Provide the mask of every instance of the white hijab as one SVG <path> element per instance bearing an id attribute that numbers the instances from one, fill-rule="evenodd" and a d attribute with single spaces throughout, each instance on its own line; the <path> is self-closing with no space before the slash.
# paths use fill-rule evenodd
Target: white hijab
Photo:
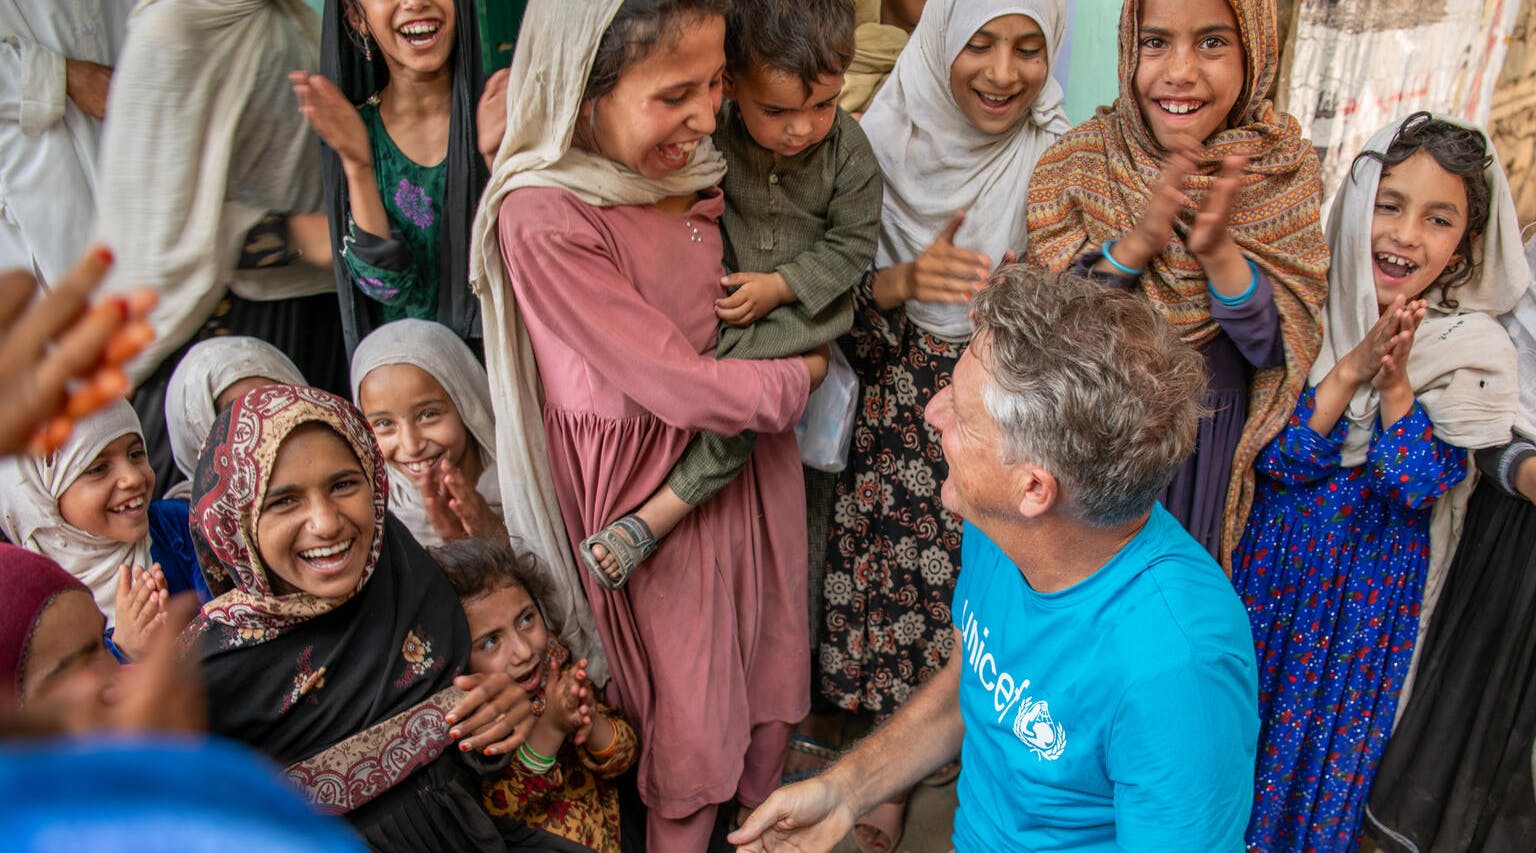
<path id="1" fill-rule="evenodd" d="M 1424 295 L 1431 303 L 1428 314 L 1418 330 L 1408 364 L 1409 378 L 1440 439 L 1469 450 L 1507 443 L 1518 399 L 1514 346 L 1495 318 L 1511 311 L 1530 287 L 1530 272 L 1525 261 L 1512 197 L 1494 147 L 1487 143 L 1492 162 L 1485 172 L 1491 193 L 1489 217 L 1483 236 L 1473 242 L 1475 277 L 1450 293 L 1459 306 L 1452 310 L 1434 302 L 1433 288 Z M 1314 386 L 1367 334 L 1379 317 L 1372 269 L 1371 226 L 1382 167 L 1378 161 L 1365 157 L 1354 166 L 1351 179 L 1345 181 L 1330 212 L 1326 235 L 1332 252 L 1323 346 L 1308 378 Z M 1343 451 L 1343 465 L 1354 466 L 1364 462 L 1379 408 L 1379 394 L 1368 383 L 1356 391 L 1345 414 L 1350 427 Z M 1379 131 L 1367 144 L 1366 151 L 1385 152 L 1402 123 L 1398 122 Z M 1436 118 L 1482 132 L 1480 128 L 1443 116 Z"/>
<path id="2" fill-rule="evenodd" d="M 996 265 L 1010 248 L 1024 255 L 1028 182 L 1039 158 L 1070 126 L 1061 105 L 1065 93 L 1055 79 L 1048 77 L 1029 112 L 1011 132 L 999 135 L 984 133 L 971 124 L 957 105 L 949 83 L 951 66 L 972 36 L 989 22 L 1003 15 L 1022 14 L 1036 21 L 1047 39 L 1047 64 L 1054 66 L 1060 54 L 1068 12 L 1063 0 L 929 0 L 909 42 L 861 123 L 877 156 L 886 185 L 875 265 L 878 269 L 916 259 L 959 208 L 967 210 L 967 217 L 956 237 L 956 244 L 985 253 Z M 949 340 L 964 340 L 971 332 L 967 305 L 910 301 L 906 305 L 907 316 L 922 329 Z"/>
<path id="3" fill-rule="evenodd" d="M 165 416 L 174 462 L 187 479 L 171 487 L 166 493 L 167 498 L 190 499 L 191 483 L 203 444 L 217 415 L 216 401 L 220 394 L 242 380 L 259 377 L 283 384 L 303 386 L 308 382 L 289 358 L 265 340 L 243 336 L 212 337 L 195 345 L 186 352 L 169 379 L 165 399 Z"/>
<path id="4" fill-rule="evenodd" d="M 1528 440 L 1536 441 L 1536 286 L 1527 289 L 1514 309 L 1501 319 L 1515 344 L 1520 363 L 1518 368 L 1520 399 L 1520 406 L 1515 425 L 1516 432 Z M 1536 281 L 1536 236 L 1525 245 L 1525 255 L 1532 279 Z"/>
<path id="5" fill-rule="evenodd" d="M 58 509 L 59 498 L 111 442 L 126 434 L 142 434 L 139 418 L 126 400 L 119 400 L 77 423 L 67 443 L 46 457 L 27 455 L 0 458 L 0 528 L 12 543 L 52 558 L 91 589 L 94 597 L 110 624 L 115 623 L 115 598 L 117 573 L 122 563 L 146 567 L 152 564 L 149 535 L 138 543 L 126 544 L 92 535 L 66 522 Z"/>
<path id="6" fill-rule="evenodd" d="M 478 454 L 484 468 L 475 488 L 495 513 L 502 514 L 501 488 L 496 464 L 494 427 L 489 386 L 485 369 L 477 362 L 468 346 L 447 326 L 423 319 L 404 319 L 381 326 L 360 342 L 351 361 L 351 384 L 353 399 L 361 409 L 360 386 L 369 373 L 381 366 L 400 364 L 410 365 L 423 370 L 444 388 L 470 435 L 472 451 Z M 423 546 L 433 547 L 444 542 L 430 521 L 418 489 L 410 475 L 389 466 L 389 508 Z"/>

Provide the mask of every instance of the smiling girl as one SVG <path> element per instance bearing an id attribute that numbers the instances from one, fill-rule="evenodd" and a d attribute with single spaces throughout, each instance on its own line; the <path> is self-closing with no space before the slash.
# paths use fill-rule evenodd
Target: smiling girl
<path id="1" fill-rule="evenodd" d="M 385 463 L 363 417 L 345 400 L 315 389 L 272 385 L 252 390 L 217 417 L 193 481 L 193 537 L 211 583 L 220 593 L 185 630 L 185 649 L 198 660 L 206 680 L 210 732 L 250 744 L 286 766 L 286 775 L 322 810 L 345 815 L 373 850 L 385 851 L 501 850 L 506 837 L 480 806 L 480 778 L 494 768 L 485 758 L 507 755 L 531 720 L 526 693 L 504 674 L 463 675 L 471 650 L 463 611 L 443 573 L 397 521 L 388 515 Z"/>
<path id="2" fill-rule="evenodd" d="M 437 320 L 465 339 L 479 338 L 478 307 L 466 286 L 469 226 L 501 129 L 499 103 L 504 93 L 504 73 L 482 82 L 478 36 L 473 9 L 460 10 L 455 0 L 326 0 L 321 64 L 323 75 L 296 72 L 290 77 L 302 113 L 325 142 L 324 168 L 333 243 L 341 251 L 336 273 L 348 352 L 376 325 L 406 317 Z M 488 105 L 489 123 L 479 128 L 477 108 Z M 478 135 L 483 129 L 489 140 L 482 146 Z"/>
<path id="3" fill-rule="evenodd" d="M 1029 189 L 1029 263 L 1055 270 L 1077 269 L 1113 286 L 1142 292 L 1207 361 L 1209 418 L 1202 422 L 1195 452 L 1179 469 L 1161 502 L 1225 566 L 1254 494 L 1253 459 L 1286 422 L 1320 343 L 1316 318 L 1326 291 L 1328 250 L 1318 223 L 1322 189 L 1317 158 L 1293 117 L 1277 112 L 1266 96 L 1279 70 L 1275 0 L 1127 0 L 1120 21 L 1120 95 L 1113 105 L 1072 130 L 1042 158 Z"/>
<path id="4" fill-rule="evenodd" d="M 639 790 L 648 807 L 648 849 L 704 850 L 719 806 L 733 798 L 755 806 L 776 786 L 792 726 L 808 709 L 804 485 L 792 428 L 827 363 L 821 355 L 760 360 L 715 359 L 715 300 L 722 276 L 722 158 L 711 142 L 724 72 L 724 3 L 712 0 L 536 0 L 528 6 L 512 71 L 507 135 L 476 225 L 476 286 L 483 299 L 503 494 L 516 488 L 528 498 L 506 509 L 508 526 L 566 582 L 575 578 L 586 590 L 613 676 L 608 693 L 640 732 Z M 660 486 L 696 430 L 759 432 L 755 451 L 738 477 L 679 524 L 650 557 L 653 567 L 614 592 L 575 567 L 572 545 L 646 499 Z"/>
<path id="5" fill-rule="evenodd" d="M 548 574 L 535 556 L 503 540 L 467 538 L 430 550 L 461 598 L 472 639 L 470 672 L 505 672 L 534 697 L 537 720 L 511 765 L 483 786 L 484 805 L 491 814 L 526 824 L 532 837 L 525 843 L 559 853 L 620 851 L 619 798 L 613 779 L 633 766 L 639 751 L 635 731 L 614 708 L 599 701 L 585 671 L 586 659 L 571 660 L 570 651 L 555 638 L 556 626 L 547 622 L 543 600 L 548 594 Z"/>
<path id="6" fill-rule="evenodd" d="M 1525 278 L 1501 273 L 1523 262 L 1506 181 L 1482 132 L 1419 112 L 1375 135 L 1340 192 L 1327 229 L 1333 260 L 1323 350 L 1287 426 L 1258 457 L 1259 490 L 1234 559 L 1233 581 L 1249 610 L 1259 662 L 1260 737 L 1254 813 L 1248 831 L 1249 846 L 1267 851 L 1356 850 L 1364 801 L 1394 718 L 1399 693 L 1413 656 L 1423 594 L 1436 562 L 1453 549 L 1466 489 L 1450 490 L 1466 477 L 1468 450 L 1507 443 L 1518 399 L 1513 345 L 1495 317 L 1512 307 L 1524 290 Z"/>
<path id="7" fill-rule="evenodd" d="M 445 327 L 430 321 L 405 319 L 384 325 L 363 340 L 354 354 L 352 366 L 353 397 L 368 420 L 390 469 L 391 509 L 424 547 L 469 535 L 505 535 L 495 453 L 489 389 L 485 372 L 466 345 Z"/>
<path id="8" fill-rule="evenodd" d="M 143 650 L 148 634 L 159 622 L 168 594 L 192 590 L 206 600 L 208 594 L 187 530 L 187 502 L 178 500 L 151 501 L 155 477 L 148 462 L 139 420 L 128 402 L 119 400 L 80 422 L 66 443 L 47 457 L 23 456 L 0 459 L 0 529 L 11 542 L 52 558 L 89 587 L 112 628 L 112 639 L 130 659 Z"/>

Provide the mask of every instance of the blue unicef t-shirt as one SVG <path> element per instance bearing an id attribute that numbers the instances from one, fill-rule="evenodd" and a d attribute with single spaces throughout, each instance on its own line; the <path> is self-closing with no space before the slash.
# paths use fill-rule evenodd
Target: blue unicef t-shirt
<path id="1" fill-rule="evenodd" d="M 1258 720 L 1255 650 L 1246 613 L 1230 582 L 1211 558 L 1159 504 L 1140 533 L 1095 574 L 1062 592 L 1041 595 L 1029 587 L 1019 569 L 978 528 L 966 523 L 953 608 L 963 662 L 959 693 L 965 729 L 953 839 L 958 851 L 1241 851 L 1252 802 Z"/>

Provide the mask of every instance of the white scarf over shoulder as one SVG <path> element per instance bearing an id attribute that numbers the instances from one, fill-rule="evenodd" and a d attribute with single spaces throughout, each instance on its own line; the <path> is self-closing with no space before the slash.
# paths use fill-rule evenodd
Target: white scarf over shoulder
<path id="1" fill-rule="evenodd" d="M 1029 112 L 1012 131 L 997 136 L 977 129 L 962 113 L 950 88 L 950 68 L 969 40 L 992 19 L 1016 13 L 1034 19 L 1047 39 L 1047 63 L 1054 65 L 1061 53 L 1068 12 L 1063 0 L 929 0 L 909 42 L 861 123 L 878 159 L 886 187 L 875 262 L 877 269 L 915 260 L 942 229 L 957 209 L 969 212 L 956 237 L 956 244 L 986 254 L 996 265 L 1010 248 L 1023 256 L 1027 238 L 1026 217 L 1028 181 L 1040 157 L 1070 126 L 1061 105 L 1065 93 L 1055 79 L 1048 77 Z M 944 339 L 965 340 L 971 331 L 967 305 L 910 301 L 906 305 L 907 317 L 920 327 Z"/>
<path id="2" fill-rule="evenodd" d="M 111 624 L 115 624 L 115 598 L 117 574 L 121 563 L 149 567 L 152 563 L 150 537 L 131 544 L 97 537 L 66 522 L 59 510 L 59 498 L 91 464 L 108 444 L 126 434 L 141 434 L 141 424 L 133 408 L 123 399 L 78 422 L 66 443 L 46 457 L 27 455 L 0 458 L 0 528 L 12 543 L 47 556 L 90 587 L 97 604 Z"/>
<path id="3" fill-rule="evenodd" d="M 542 412 L 542 390 L 530 340 L 519 314 L 498 240 L 498 216 L 505 198 L 516 188 L 537 186 L 562 188 L 591 205 L 647 204 L 714 186 L 724 174 L 724 159 L 707 138 L 700 141 L 688 165 L 661 181 L 648 179 L 617 163 L 571 146 L 582 103 L 582 96 L 601 38 L 621 5 L 621 0 L 532 0 L 525 13 L 507 87 L 508 125 L 472 228 L 470 282 L 481 300 L 487 370 L 490 378 L 496 426 L 495 447 L 503 494 L 520 494 L 526 498 L 502 503 L 507 527 L 551 566 L 559 600 L 544 603 L 564 624 L 562 638 L 577 655 L 589 658 L 589 673 L 599 684 L 607 681 L 608 671 L 566 532 L 549 466 Z"/>
<path id="4" fill-rule="evenodd" d="M 135 386 L 201 328 L 229 287 L 249 299 L 272 299 L 328 292 L 335 288 L 329 272 L 306 264 L 235 274 L 246 233 L 269 212 L 310 213 L 324 209 L 317 138 L 308 130 L 286 77 L 291 70 L 318 70 L 319 20 L 300 0 L 141 0 L 130 17 L 128 38 L 113 76 L 100 155 L 97 235 L 117 256 L 104 289 L 115 292 L 150 285 L 160 298 L 149 319 L 158 336 L 128 367 Z"/>
<path id="5" fill-rule="evenodd" d="M 399 364 L 410 365 L 424 371 L 443 387 L 472 439 L 472 452 L 478 453 L 483 469 L 475 488 L 497 515 L 504 513 L 495 450 L 495 434 L 489 385 L 485 369 L 476 361 L 468 346 L 449 327 L 428 320 L 404 319 L 381 326 L 360 342 L 351 360 L 351 383 L 353 399 L 361 409 L 360 386 L 369 373 L 380 367 Z M 388 471 L 390 484 L 389 509 L 424 547 L 438 546 L 444 541 L 430 522 L 418 488 L 408 474 L 390 466 Z"/>
<path id="6" fill-rule="evenodd" d="M 174 462 L 187 479 L 170 488 L 166 493 L 167 498 L 191 499 L 191 483 L 203 445 L 217 415 L 217 397 L 236 383 L 249 378 L 264 378 L 280 384 L 307 386 L 307 380 L 288 357 L 265 340 L 243 336 L 221 336 L 205 340 L 188 349 L 170 377 L 165 396 L 165 416 Z"/>

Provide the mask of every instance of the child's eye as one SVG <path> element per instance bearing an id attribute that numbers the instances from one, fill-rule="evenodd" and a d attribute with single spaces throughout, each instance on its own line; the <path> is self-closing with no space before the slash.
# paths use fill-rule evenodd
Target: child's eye
<path id="1" fill-rule="evenodd" d="M 1227 46 L 1226 40 L 1218 36 L 1209 36 L 1200 42 L 1201 49 L 1212 50 L 1217 49 Z"/>
<path id="2" fill-rule="evenodd" d="M 279 496 L 268 501 L 263 508 L 263 512 L 268 512 L 281 511 L 292 507 L 297 504 L 297 499 L 289 495 Z"/>
<path id="3" fill-rule="evenodd" d="M 386 418 L 380 418 L 373 421 L 371 425 L 375 432 L 384 431 L 392 428 L 392 421 Z"/>
<path id="4" fill-rule="evenodd" d="M 1446 218 L 1437 216 L 1435 217 L 1431 217 L 1431 222 L 1440 227 L 1452 227 L 1453 223 Z"/>
<path id="5" fill-rule="evenodd" d="M 499 644 L 499 632 L 493 632 L 482 639 L 476 649 L 483 651 L 488 651 L 493 649 Z"/>
<path id="6" fill-rule="evenodd" d="M 990 45 L 983 43 L 968 42 L 965 46 L 965 50 L 975 53 L 985 53 L 990 49 Z"/>
<path id="7" fill-rule="evenodd" d="M 1147 37 L 1142 40 L 1140 46 L 1144 49 L 1158 50 L 1166 47 L 1166 43 L 1162 38 L 1155 37 Z"/>
<path id="8" fill-rule="evenodd" d="M 675 107 L 680 106 L 686 102 L 687 98 L 686 93 L 673 96 L 665 97 L 661 99 L 664 104 Z"/>
<path id="9" fill-rule="evenodd" d="M 348 493 L 354 490 L 360 486 L 360 479 L 353 477 L 347 477 L 334 483 L 332 488 L 333 492 L 340 493 Z"/>
<path id="10" fill-rule="evenodd" d="M 109 464 L 105 462 L 100 462 L 85 470 L 84 474 L 94 476 L 100 476 L 106 473 L 109 469 Z"/>
<path id="11" fill-rule="evenodd" d="M 818 111 L 826 111 L 834 109 L 837 103 L 833 100 L 828 100 L 815 106 L 814 109 Z"/>
<path id="12" fill-rule="evenodd" d="M 768 108 L 763 110 L 764 116 L 771 118 L 777 118 L 782 116 L 786 111 L 779 109 Z"/>
<path id="13" fill-rule="evenodd" d="M 1017 52 L 1022 56 L 1026 58 L 1032 58 L 1039 55 L 1042 51 L 1042 49 L 1038 47 L 1026 47 L 1022 48 L 1019 48 Z"/>
<path id="14" fill-rule="evenodd" d="M 1396 206 L 1390 203 L 1383 202 L 1379 202 L 1375 205 L 1375 209 L 1380 212 L 1387 213 L 1393 213 L 1397 210 Z"/>
<path id="15" fill-rule="evenodd" d="M 135 461 L 141 460 L 147 457 L 147 452 L 142 448 L 137 448 L 129 453 L 129 459 Z"/>

